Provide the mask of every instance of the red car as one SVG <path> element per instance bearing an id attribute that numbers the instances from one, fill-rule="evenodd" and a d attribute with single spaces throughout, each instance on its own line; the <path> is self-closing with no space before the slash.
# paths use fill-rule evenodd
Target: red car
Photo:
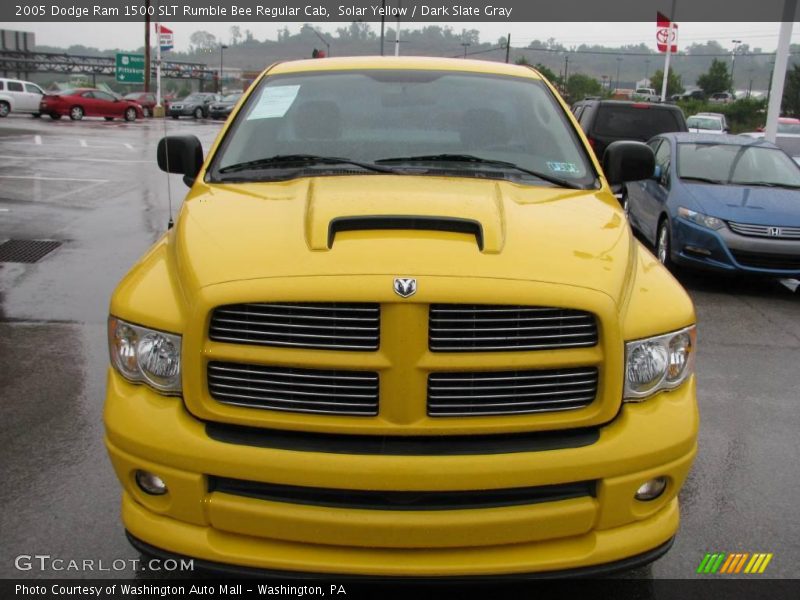
<path id="1" fill-rule="evenodd" d="M 54 119 L 59 119 L 63 116 L 68 116 L 73 120 L 80 120 L 85 116 L 103 117 L 109 121 L 115 118 L 121 118 L 127 121 L 132 121 L 145 116 L 142 106 L 136 102 L 117 97 L 107 92 L 98 89 L 82 88 L 59 91 L 43 96 L 40 105 L 40 113 L 49 115 Z"/>
<path id="2" fill-rule="evenodd" d="M 154 93 L 144 92 L 132 92 L 124 96 L 124 99 L 133 101 L 141 105 L 143 109 L 145 117 L 149 117 L 153 115 L 156 104 L 156 97 Z M 169 103 L 166 98 L 162 98 L 162 106 L 166 109 L 168 109 Z"/>

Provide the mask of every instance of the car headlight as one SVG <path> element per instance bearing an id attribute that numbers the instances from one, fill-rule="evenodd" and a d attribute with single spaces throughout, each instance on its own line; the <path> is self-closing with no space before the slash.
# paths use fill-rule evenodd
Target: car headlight
<path id="1" fill-rule="evenodd" d="M 625 374 L 624 401 L 639 401 L 665 389 L 672 389 L 683 383 L 694 371 L 694 359 L 696 344 L 696 326 L 691 326 L 672 333 L 625 343 Z"/>
<path id="2" fill-rule="evenodd" d="M 111 363 L 122 376 L 133 382 L 142 382 L 166 394 L 181 394 L 180 360 L 181 356 L 181 336 L 151 329 L 129 323 L 110 315 L 108 322 L 108 338 Z"/>
<path id="3" fill-rule="evenodd" d="M 681 217 L 699 225 L 706 227 L 713 230 L 718 230 L 725 227 L 725 222 L 718 218 L 694 211 L 684 207 L 678 207 L 678 215 Z"/>

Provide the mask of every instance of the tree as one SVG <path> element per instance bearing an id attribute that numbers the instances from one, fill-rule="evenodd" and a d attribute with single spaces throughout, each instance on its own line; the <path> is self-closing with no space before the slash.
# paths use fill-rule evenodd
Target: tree
<path id="1" fill-rule="evenodd" d="M 800 65 L 794 65 L 792 69 L 788 71 L 786 77 L 782 103 L 783 109 L 788 115 L 797 116 L 800 112 Z"/>
<path id="2" fill-rule="evenodd" d="M 217 48 L 218 44 L 215 36 L 209 32 L 201 30 L 195 32 L 190 35 L 190 42 L 195 50 L 209 50 Z"/>
<path id="3" fill-rule="evenodd" d="M 681 76 L 676 74 L 674 70 L 670 68 L 667 89 L 667 97 L 684 92 L 684 88 L 682 84 L 682 80 Z M 658 69 L 650 78 L 651 86 L 656 90 L 656 94 L 660 94 L 663 83 L 663 70 Z"/>
<path id="4" fill-rule="evenodd" d="M 731 89 L 732 83 L 726 62 L 714 58 L 708 72 L 697 78 L 697 84 L 707 96 L 718 92 L 723 92 Z"/>
<path id="5" fill-rule="evenodd" d="M 567 96 L 571 102 L 578 101 L 590 96 L 599 96 L 602 91 L 602 87 L 599 81 L 587 75 L 581 73 L 577 73 L 569 76 L 567 83 Z"/>

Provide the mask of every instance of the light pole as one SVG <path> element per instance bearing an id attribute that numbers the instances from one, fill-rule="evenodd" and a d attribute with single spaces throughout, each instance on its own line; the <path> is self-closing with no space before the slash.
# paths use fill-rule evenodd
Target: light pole
<path id="1" fill-rule="evenodd" d="M 616 89 L 619 90 L 620 65 L 622 60 L 622 57 L 617 57 L 616 59 L 617 63 L 616 82 Z"/>
<path id="2" fill-rule="evenodd" d="M 735 99 L 735 82 L 734 78 L 735 60 L 738 47 L 742 42 L 741 40 L 731 40 L 734 45 L 732 54 L 731 75 L 731 87 Z"/>
<path id="3" fill-rule="evenodd" d="M 229 47 L 223 44 L 220 44 L 220 65 L 218 85 L 218 93 L 222 93 L 223 68 L 223 62 L 224 50 Z"/>
<path id="4" fill-rule="evenodd" d="M 650 85 L 649 78 L 649 67 L 651 60 L 649 59 L 645 59 L 646 69 L 646 74 L 645 79 L 648 83 L 648 87 Z"/>

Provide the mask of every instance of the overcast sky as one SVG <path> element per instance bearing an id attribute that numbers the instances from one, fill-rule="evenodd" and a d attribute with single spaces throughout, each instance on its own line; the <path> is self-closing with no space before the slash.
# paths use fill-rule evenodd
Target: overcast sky
<path id="1" fill-rule="evenodd" d="M 655 23 L 452 23 L 429 23 L 401 24 L 401 32 L 406 27 L 419 28 L 429 25 L 451 26 L 456 31 L 466 28 L 480 30 L 482 41 L 493 42 L 511 32 L 513 46 L 525 46 L 535 39 L 545 40 L 552 37 L 567 46 L 578 45 L 582 43 L 612 45 L 645 43 L 655 50 Z M 0 28 L 35 32 L 37 44 L 66 47 L 77 43 L 105 49 L 113 48 L 133 49 L 143 45 L 143 24 L 135 23 L 28 23 L 0 24 Z M 777 45 L 779 23 L 679 23 L 679 44 L 682 48 L 692 43 L 714 39 L 727 48 L 732 48 L 732 39 L 740 40 L 754 48 L 759 47 L 768 52 L 774 51 Z M 201 29 L 211 32 L 224 43 L 230 41 L 230 26 L 239 25 L 242 31 L 249 28 L 257 39 L 276 39 L 278 29 L 286 26 L 295 34 L 303 23 L 246 22 L 238 23 L 194 23 L 188 22 L 172 23 L 164 22 L 175 31 L 176 49 L 187 50 L 191 33 Z M 334 33 L 337 27 L 347 27 L 347 23 L 327 23 L 311 23 L 324 33 Z M 795 24 L 792 41 L 800 44 L 800 28 Z M 370 23 L 376 34 L 380 29 L 380 23 Z M 331 52 L 335 55 L 335 44 Z"/>

